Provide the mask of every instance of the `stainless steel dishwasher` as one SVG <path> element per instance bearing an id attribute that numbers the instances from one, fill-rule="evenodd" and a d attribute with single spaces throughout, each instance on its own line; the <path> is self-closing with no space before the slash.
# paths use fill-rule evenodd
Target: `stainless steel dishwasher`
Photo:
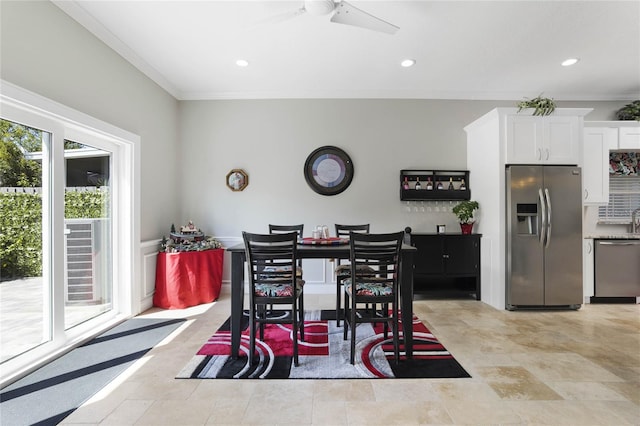
<path id="1" fill-rule="evenodd" d="M 640 240 L 636 239 L 611 239 L 607 240 L 595 240 L 595 297 L 640 297 Z"/>

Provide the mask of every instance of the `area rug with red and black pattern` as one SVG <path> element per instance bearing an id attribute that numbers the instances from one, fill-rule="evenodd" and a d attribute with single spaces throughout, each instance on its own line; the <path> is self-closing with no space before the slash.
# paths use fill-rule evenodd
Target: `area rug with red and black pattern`
<path id="1" fill-rule="evenodd" d="M 382 324 L 358 324 L 356 331 L 356 361 L 354 365 L 350 364 L 350 335 L 344 341 L 342 326 L 336 327 L 335 310 L 305 311 L 305 341 L 298 341 L 299 365 L 294 367 L 291 325 L 266 324 L 264 340 L 256 340 L 256 354 L 254 365 L 248 363 L 249 336 L 247 311 L 243 318 L 244 329 L 241 340 L 240 355 L 236 360 L 230 356 L 231 339 L 229 318 L 208 340 L 176 377 L 199 379 L 286 379 L 418 378 L 458 378 L 471 377 L 466 371 L 417 317 L 413 318 L 413 358 L 407 359 L 404 355 L 401 343 L 401 359 L 397 365 L 394 360 L 392 334 L 385 340 Z M 277 312 L 273 315 L 288 315 L 284 312 Z"/>

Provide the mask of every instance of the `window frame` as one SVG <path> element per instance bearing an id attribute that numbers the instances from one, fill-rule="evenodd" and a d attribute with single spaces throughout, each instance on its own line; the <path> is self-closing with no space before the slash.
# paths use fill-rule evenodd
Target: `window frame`
<path id="1" fill-rule="evenodd" d="M 52 143 L 43 142 L 43 283 L 51 306 L 50 319 L 51 340 L 2 364 L 3 375 L 0 380 L 2 386 L 41 366 L 52 359 L 138 312 L 140 301 L 140 291 L 134 283 L 139 282 L 140 222 L 140 140 L 139 136 L 0 79 L 0 114 L 2 118 L 47 132 L 51 135 Z M 64 289 L 59 287 L 64 286 L 64 196 L 65 184 L 64 139 L 82 141 L 97 147 L 106 147 L 113 155 L 112 175 L 113 207 L 113 310 L 67 330 L 64 323 Z"/>

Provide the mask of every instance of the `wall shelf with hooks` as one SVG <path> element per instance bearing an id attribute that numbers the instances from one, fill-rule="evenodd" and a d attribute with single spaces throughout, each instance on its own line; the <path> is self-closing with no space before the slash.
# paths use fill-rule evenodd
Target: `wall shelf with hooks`
<path id="1" fill-rule="evenodd" d="M 430 200 L 441 201 L 470 200 L 470 192 L 469 171 L 416 170 L 401 170 L 400 175 L 400 199 L 406 201 L 415 201 Z"/>

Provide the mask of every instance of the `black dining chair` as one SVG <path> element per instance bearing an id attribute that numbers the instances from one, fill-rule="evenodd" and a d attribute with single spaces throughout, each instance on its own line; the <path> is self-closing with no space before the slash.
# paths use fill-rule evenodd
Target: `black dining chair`
<path id="1" fill-rule="evenodd" d="M 384 323 L 384 338 L 388 339 L 388 325 L 391 321 L 392 327 L 395 363 L 399 363 L 399 309 L 400 255 L 404 232 L 373 234 L 359 234 L 354 232 L 350 232 L 350 254 L 351 276 L 344 280 L 345 311 L 343 337 L 346 341 L 349 329 L 351 334 L 350 362 L 354 365 L 355 357 L 356 335 L 357 323 Z M 372 309 L 357 310 L 358 305 L 372 305 Z M 365 270 L 358 267 L 365 265 L 371 267 L 373 271 Z M 404 326 L 412 327 L 411 323 Z"/>
<path id="2" fill-rule="evenodd" d="M 302 238 L 303 236 L 304 224 L 296 225 L 281 225 L 269 224 L 269 234 L 284 233 L 288 233 L 294 231 L 298 233 L 298 238 Z"/>
<path id="3" fill-rule="evenodd" d="M 341 303 L 341 297 L 342 283 L 344 279 L 350 277 L 351 269 L 349 262 L 343 259 L 336 259 L 335 274 L 336 278 L 336 324 L 339 328 L 342 314 Z M 365 233 L 369 233 L 370 229 L 370 224 L 354 225 L 335 224 L 336 237 L 341 238 L 348 238 L 350 233 L 350 232 Z M 366 265 L 361 265 L 360 268 L 371 271 L 372 269 Z"/>
<path id="4" fill-rule="evenodd" d="M 293 231 L 297 232 L 298 238 L 299 240 L 302 239 L 303 235 L 304 224 L 296 225 L 279 225 L 269 224 L 269 234 L 277 234 L 293 232 Z M 298 270 L 297 268 L 298 277 L 302 277 L 303 273 L 302 266 L 302 260 L 298 258 Z"/>
<path id="5" fill-rule="evenodd" d="M 249 268 L 249 319 L 250 339 L 249 362 L 251 366 L 254 362 L 255 352 L 256 327 L 260 332 L 260 339 L 264 341 L 264 324 L 292 324 L 293 356 L 295 366 L 298 366 L 298 333 L 304 342 L 304 303 L 303 292 L 304 280 L 297 277 L 297 244 L 298 234 L 294 232 L 279 234 L 255 234 L 243 232 L 243 238 L 245 245 L 247 263 Z M 276 305 L 287 305 L 289 315 L 282 315 L 271 310 L 266 310 L 267 304 L 272 307 Z"/>
<path id="6" fill-rule="evenodd" d="M 277 234 L 293 232 L 294 231 L 298 233 L 298 240 L 302 239 L 303 236 L 304 224 L 294 225 L 283 225 L 269 224 L 269 234 Z M 298 267 L 296 271 L 298 278 L 303 278 L 302 260 L 298 258 Z"/>

